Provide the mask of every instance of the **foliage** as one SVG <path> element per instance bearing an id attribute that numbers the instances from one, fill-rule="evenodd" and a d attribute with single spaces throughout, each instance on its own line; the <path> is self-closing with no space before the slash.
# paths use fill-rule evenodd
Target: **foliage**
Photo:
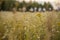
<path id="1" fill-rule="evenodd" d="M 51 4 L 51 3 L 48 2 L 48 3 L 45 2 L 43 6 L 43 7 L 47 8 L 45 9 L 49 11 L 49 9 L 50 7 L 52 11 L 53 9 L 53 8 Z"/>
<path id="2" fill-rule="evenodd" d="M 52 11 L 53 9 L 52 5 L 48 2 L 47 4 L 45 1 L 44 5 L 40 4 L 36 2 L 30 3 L 26 3 L 25 1 L 21 2 L 19 2 L 15 0 L 4 0 L 3 2 L 2 0 L 0 6 L 1 4 L 0 8 L 1 6 L 1 10 L 12 10 L 13 7 L 17 8 L 16 9 L 24 7 L 26 7 L 28 11 L 32 6 L 32 8 L 37 7 L 35 8 L 39 8 L 39 7 L 43 9 L 44 8 L 48 11 L 50 7 Z"/>
<path id="3" fill-rule="evenodd" d="M 13 5 L 15 1 L 16 0 L 5 0 L 1 1 L 1 10 L 8 10 L 12 9 Z"/>

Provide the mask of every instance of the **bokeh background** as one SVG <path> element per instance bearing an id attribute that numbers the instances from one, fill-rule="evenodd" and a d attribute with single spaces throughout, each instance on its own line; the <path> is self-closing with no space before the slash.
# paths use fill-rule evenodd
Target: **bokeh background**
<path id="1" fill-rule="evenodd" d="M 59 0 L 0 0 L 0 40 L 60 40 L 60 4 Z"/>

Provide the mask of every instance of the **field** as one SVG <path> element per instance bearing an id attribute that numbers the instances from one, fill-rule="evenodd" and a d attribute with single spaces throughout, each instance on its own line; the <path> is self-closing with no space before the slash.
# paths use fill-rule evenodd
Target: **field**
<path id="1" fill-rule="evenodd" d="M 50 12 L 32 12 L 34 13 L 30 12 L 15 12 L 17 13 L 9 12 L 0 12 L 0 40 L 60 40 L 60 12 L 57 12 L 54 11 Z"/>

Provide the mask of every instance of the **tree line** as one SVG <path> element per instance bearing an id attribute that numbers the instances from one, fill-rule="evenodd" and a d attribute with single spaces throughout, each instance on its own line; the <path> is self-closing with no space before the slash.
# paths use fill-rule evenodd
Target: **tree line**
<path id="1" fill-rule="evenodd" d="M 26 3 L 25 1 L 21 2 L 19 2 L 15 0 L 2 0 L 4 1 L 0 1 L 0 10 L 7 11 L 12 11 L 14 7 L 16 9 L 14 10 L 20 11 L 24 11 L 22 10 L 29 11 L 30 11 L 30 9 L 33 11 L 44 11 L 44 10 L 48 11 L 52 11 L 53 10 L 53 6 L 48 2 L 49 3 L 44 2 L 44 4 L 40 4 L 36 2 L 32 2 Z"/>

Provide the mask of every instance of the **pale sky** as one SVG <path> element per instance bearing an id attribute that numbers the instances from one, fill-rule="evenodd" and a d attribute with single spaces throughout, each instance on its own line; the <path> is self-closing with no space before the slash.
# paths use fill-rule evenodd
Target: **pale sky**
<path id="1" fill-rule="evenodd" d="M 36 2 L 59 2 L 59 0 L 35 0 Z M 27 2 L 31 1 L 29 0 L 25 0 Z M 23 0 L 16 0 L 19 1 L 23 1 Z M 33 2 L 34 0 L 32 0 Z"/>

